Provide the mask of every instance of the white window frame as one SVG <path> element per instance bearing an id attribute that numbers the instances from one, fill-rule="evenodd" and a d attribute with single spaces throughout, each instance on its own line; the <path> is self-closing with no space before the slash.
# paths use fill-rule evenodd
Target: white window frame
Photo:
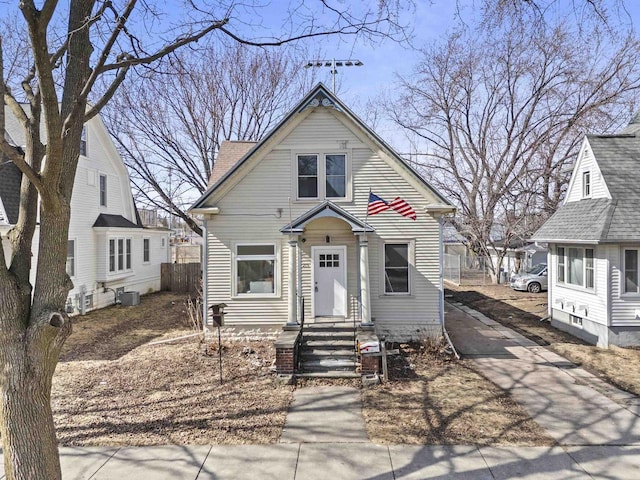
<path id="1" fill-rule="evenodd" d="M 143 237 L 142 241 L 143 253 L 143 263 L 147 264 L 150 263 L 151 255 L 151 241 L 150 237 Z"/>
<path id="2" fill-rule="evenodd" d="M 380 276 L 382 284 L 381 292 L 381 296 L 390 297 L 409 297 L 413 296 L 413 272 L 415 268 L 415 240 L 413 239 L 400 238 L 396 239 L 391 238 L 389 239 L 384 239 L 381 245 L 380 256 Z M 385 262 L 386 246 L 390 244 L 406 244 L 408 247 L 408 292 L 386 292 L 386 267 Z"/>
<path id="3" fill-rule="evenodd" d="M 621 248 L 621 272 L 620 289 L 621 295 L 626 296 L 640 296 L 640 263 L 638 263 L 640 260 L 639 256 L 640 254 L 640 247 L 625 246 Z M 635 292 L 633 291 L 627 291 L 626 286 L 626 251 L 636 251 L 636 263 L 637 267 L 636 276 L 636 283 L 638 287 Z"/>
<path id="4" fill-rule="evenodd" d="M 99 205 L 102 207 L 108 207 L 108 178 L 107 174 L 100 173 L 98 181 L 99 201 Z M 103 197 L 102 180 L 104 177 L 104 203 L 103 201 Z"/>
<path id="5" fill-rule="evenodd" d="M 313 201 L 322 198 L 322 194 L 321 185 L 322 187 L 321 163 L 320 161 L 321 155 L 317 153 L 296 153 L 295 158 L 295 179 L 296 199 L 299 201 Z M 300 176 L 298 170 L 298 160 L 300 156 L 315 156 L 317 168 L 316 167 L 317 197 L 301 197 L 299 189 L 299 180 Z"/>
<path id="6" fill-rule="evenodd" d="M 106 251 L 107 259 L 107 271 L 110 276 L 133 271 L 132 254 L 132 237 L 120 237 L 120 236 L 107 237 L 107 247 Z M 111 269 L 111 242 L 114 242 L 114 269 Z M 122 254 L 122 268 L 120 268 L 120 257 Z M 120 247 L 121 243 L 122 241 L 122 253 Z"/>
<path id="7" fill-rule="evenodd" d="M 347 150 L 329 150 L 319 149 L 315 151 L 297 151 L 292 153 L 292 161 L 293 165 L 292 172 L 292 183 L 295 193 L 296 202 L 317 202 L 318 200 L 347 201 L 352 201 L 351 162 L 351 152 Z M 327 196 L 326 181 L 327 183 L 326 165 L 328 155 L 342 155 L 345 159 L 345 197 L 331 197 Z M 298 156 L 315 156 L 317 160 L 317 197 L 300 197 L 298 181 Z"/>
<path id="8" fill-rule="evenodd" d="M 278 298 L 280 295 L 280 258 L 278 244 L 275 242 L 241 242 L 233 244 L 232 263 L 232 297 L 245 299 L 264 298 Z M 243 260 L 273 260 L 273 280 L 274 284 L 273 289 L 273 293 L 240 293 L 237 291 L 238 275 L 238 262 Z M 238 248 L 243 246 L 273 246 L 273 255 L 237 255 Z"/>
<path id="9" fill-rule="evenodd" d="M 579 289 L 591 292 L 595 292 L 596 286 L 596 249 L 592 246 L 566 245 L 561 245 L 556 247 L 556 281 L 558 285 L 565 287 Z M 575 249 L 579 250 L 579 258 L 581 255 L 582 261 L 582 284 L 570 283 L 568 280 L 570 266 L 568 261 L 569 257 L 569 249 Z M 593 286 L 586 286 L 587 282 L 587 270 L 593 270 Z M 593 262 L 591 267 L 587 267 L 587 260 L 586 251 L 591 249 Z M 561 267 L 564 267 L 564 281 L 559 281 L 559 272 Z M 561 260 L 561 256 L 558 251 L 559 249 L 563 249 L 562 262 Z"/>
<path id="10" fill-rule="evenodd" d="M 87 133 L 87 129 L 85 124 L 82 129 L 81 135 L 80 148 L 79 154 L 82 156 L 87 157 L 88 150 Z"/>
<path id="11" fill-rule="evenodd" d="M 69 242 L 73 242 L 73 254 L 72 258 L 73 262 L 73 268 L 71 273 L 70 274 L 66 266 L 65 268 L 66 272 L 69 276 L 71 278 L 75 278 L 77 270 L 77 242 L 75 238 L 71 239 L 68 239 L 68 244 L 69 246 Z M 68 258 L 69 260 L 68 252 L 67 254 L 67 265 L 68 263 Z"/>
<path id="12" fill-rule="evenodd" d="M 592 189 L 591 176 L 591 172 L 589 171 L 584 171 L 582 175 L 582 197 L 585 198 L 590 198 L 591 196 Z"/>

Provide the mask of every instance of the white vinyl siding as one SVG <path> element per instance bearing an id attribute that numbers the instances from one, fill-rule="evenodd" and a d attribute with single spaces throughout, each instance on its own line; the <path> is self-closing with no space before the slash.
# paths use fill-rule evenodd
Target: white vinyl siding
<path id="1" fill-rule="evenodd" d="M 586 154 L 583 150 L 576 163 L 576 166 L 572 175 L 572 181 L 566 196 L 566 202 L 570 202 L 579 201 L 584 198 L 609 198 L 609 196 L 607 188 L 596 161 L 588 145 Z M 588 179 L 588 186 L 584 183 Z"/>
<path id="2" fill-rule="evenodd" d="M 287 319 L 288 236 L 280 233 L 282 227 L 320 202 L 290 202 L 297 194 L 296 155 L 316 153 L 321 160 L 324 154 L 345 152 L 352 178 L 346 180 L 351 197 L 338 201 L 339 205 L 360 219 L 365 220 L 369 190 L 388 200 L 400 195 L 419 213 L 416 222 L 391 211 L 384 212 L 367 219 L 376 232 L 368 235 L 370 295 L 372 316 L 379 333 L 417 337 L 427 332 L 440 332 L 439 303 L 439 226 L 437 221 L 422 209 L 427 204 L 441 203 L 440 199 L 423 192 L 421 183 L 417 180 L 409 181 L 400 174 L 401 166 L 392 166 L 368 145 L 366 136 L 356 137 L 357 126 L 342 124 L 341 114 L 326 108 L 315 108 L 278 144 L 276 140 L 272 149 L 262 159 L 241 167 L 239 180 L 225 185 L 211 197 L 210 204 L 219 207 L 222 214 L 207 218 L 207 260 L 208 304 L 227 303 L 225 320 L 228 324 L 285 323 Z M 358 275 L 358 240 L 346 223 L 336 219 L 322 218 L 310 223 L 302 236 L 302 295 L 305 301 L 305 315 L 308 322 L 311 314 L 311 246 L 347 246 L 347 285 L 349 300 L 348 318 L 357 313 Z M 275 243 L 279 251 L 280 286 L 275 298 L 259 299 L 233 297 L 234 278 L 231 266 L 235 244 L 257 242 Z M 414 264 L 410 265 L 411 291 L 409 295 L 385 295 L 381 272 L 385 263 L 382 255 L 384 242 L 400 242 L 412 239 Z M 328 235 L 331 243 L 325 243 Z"/>
<path id="3" fill-rule="evenodd" d="M 583 278 L 589 278 L 593 273 L 593 288 L 587 288 L 580 286 L 572 285 L 567 282 L 558 282 L 558 268 L 562 263 L 558 255 L 564 257 L 569 255 L 569 248 L 577 248 L 582 252 L 585 247 L 579 246 L 561 245 L 563 246 L 552 245 L 548 261 L 549 268 L 548 277 L 551 284 L 549 290 L 549 309 L 558 311 L 588 319 L 594 322 L 606 325 L 608 321 L 609 304 L 607 297 L 608 288 L 607 280 L 609 265 L 607 248 L 603 246 L 586 247 L 589 250 L 593 250 L 593 258 L 587 257 L 581 257 L 583 264 Z M 594 265 L 592 270 L 587 266 L 585 274 L 585 265 Z M 569 268 L 567 263 L 565 269 Z M 567 257 L 564 262 L 568 262 Z"/>

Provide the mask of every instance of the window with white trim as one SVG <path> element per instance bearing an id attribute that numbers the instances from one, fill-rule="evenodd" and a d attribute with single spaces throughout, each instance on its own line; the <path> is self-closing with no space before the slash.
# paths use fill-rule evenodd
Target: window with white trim
<path id="1" fill-rule="evenodd" d="M 325 157 L 325 198 L 346 198 L 346 155 L 342 154 L 327 154 Z"/>
<path id="2" fill-rule="evenodd" d="M 83 156 L 87 156 L 87 133 L 86 126 L 83 126 L 81 134 L 80 149 L 79 153 Z"/>
<path id="3" fill-rule="evenodd" d="M 276 292 L 276 249 L 275 244 L 237 244 L 235 254 L 235 282 L 237 295 L 274 295 Z"/>
<path id="4" fill-rule="evenodd" d="M 583 194 L 583 198 L 587 198 L 591 196 L 591 176 L 590 171 L 586 171 L 584 172 L 583 173 L 582 180 Z"/>
<path id="5" fill-rule="evenodd" d="M 143 262 L 145 263 L 149 263 L 150 261 L 150 238 L 143 238 Z"/>
<path id="6" fill-rule="evenodd" d="M 557 247 L 557 282 L 581 287 L 589 289 L 593 289 L 595 284 L 595 273 L 594 248 L 572 247 Z"/>
<path id="7" fill-rule="evenodd" d="M 75 240 L 68 240 L 68 245 L 66 263 L 66 273 L 71 277 L 75 277 Z"/>
<path id="8" fill-rule="evenodd" d="M 410 243 L 402 242 L 404 243 L 385 243 L 384 248 L 384 294 L 410 294 L 410 263 L 409 259 Z"/>
<path id="9" fill-rule="evenodd" d="M 100 174 L 99 179 L 99 198 L 100 206 L 102 206 L 106 207 L 107 205 L 107 175 L 103 174 Z"/>
<path id="10" fill-rule="evenodd" d="M 298 155 L 297 158 L 298 198 L 307 198 L 311 199 L 318 198 L 318 159 L 317 155 Z"/>
<path id="11" fill-rule="evenodd" d="M 640 286 L 638 262 L 638 249 L 628 249 L 624 248 L 624 293 L 640 293 L 639 284 Z"/>
<path id="12" fill-rule="evenodd" d="M 124 272 L 132 269 L 132 243 L 131 238 L 110 238 L 108 244 L 108 265 L 110 273 Z"/>

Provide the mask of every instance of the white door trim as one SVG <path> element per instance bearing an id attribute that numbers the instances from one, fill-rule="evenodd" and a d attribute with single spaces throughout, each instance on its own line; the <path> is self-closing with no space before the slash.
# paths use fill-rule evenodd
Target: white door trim
<path id="1" fill-rule="evenodd" d="M 330 250 L 332 249 L 340 252 L 344 267 L 343 270 L 343 279 L 345 288 L 347 292 L 345 296 L 345 319 L 348 315 L 348 304 L 349 298 L 347 284 L 348 275 L 347 272 L 347 245 L 337 246 L 334 245 L 326 246 L 319 245 L 311 247 L 311 275 L 310 279 L 311 283 L 311 312 L 312 318 L 316 318 L 315 311 L 315 262 L 316 256 L 315 254 L 317 250 Z"/>

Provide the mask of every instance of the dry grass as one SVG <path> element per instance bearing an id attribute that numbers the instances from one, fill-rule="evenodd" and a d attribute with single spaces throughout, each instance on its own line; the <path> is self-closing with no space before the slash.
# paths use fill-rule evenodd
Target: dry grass
<path id="1" fill-rule="evenodd" d="M 554 328 L 547 322 L 541 322 L 540 318 L 547 315 L 547 300 L 546 293 L 536 294 L 515 291 L 503 285 L 490 285 L 486 286 L 447 286 L 447 293 L 449 298 L 462 303 L 517 331 L 534 341 L 549 348 L 574 363 L 597 375 L 609 383 L 640 396 L 640 350 L 619 348 L 613 346 L 606 349 L 591 345 L 567 333 Z"/>
<path id="2" fill-rule="evenodd" d="M 363 390 L 363 411 L 369 435 L 372 441 L 377 443 L 503 445 L 551 445 L 553 441 L 509 395 L 477 373 L 468 362 L 457 361 L 444 353 L 441 349 L 416 343 L 401 345 L 402 355 L 394 357 L 390 364 L 392 376 L 390 382 L 375 388 Z"/>
<path id="3" fill-rule="evenodd" d="M 60 443 L 64 445 L 129 445 L 273 443 L 279 438 L 292 394 L 292 388 L 278 383 L 269 369 L 275 354 L 272 342 L 223 341 L 223 385 L 219 383 L 217 344 L 207 348 L 196 339 L 153 345 L 146 343 L 153 339 L 171 338 L 190 333 L 184 317 L 184 297 L 168 294 L 155 294 L 144 298 L 141 307 L 115 307 L 94 312 L 78 321 L 54 377 L 52 404 Z"/>

